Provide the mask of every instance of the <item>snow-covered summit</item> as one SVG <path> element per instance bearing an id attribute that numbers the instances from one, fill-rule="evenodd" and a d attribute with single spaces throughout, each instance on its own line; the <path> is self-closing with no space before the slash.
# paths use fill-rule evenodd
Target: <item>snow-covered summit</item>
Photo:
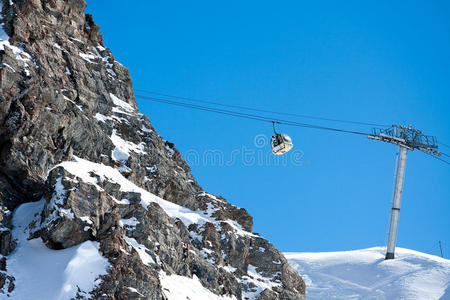
<path id="1" fill-rule="evenodd" d="M 446 300 L 450 299 L 450 260 L 402 248 L 396 248 L 396 260 L 384 260 L 385 247 L 375 247 L 361 250 L 334 252 L 310 253 L 284 253 L 289 262 L 301 275 L 307 286 L 307 300 L 342 299 L 358 299 L 365 300 L 370 299 L 377 300 L 386 299 L 390 300 L 401 299 L 431 300 L 435 299 Z"/>

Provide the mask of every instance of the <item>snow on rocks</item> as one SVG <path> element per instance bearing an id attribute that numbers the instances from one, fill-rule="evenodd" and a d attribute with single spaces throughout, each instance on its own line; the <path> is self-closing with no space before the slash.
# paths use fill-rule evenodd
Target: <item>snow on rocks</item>
<path id="1" fill-rule="evenodd" d="M 125 228 L 135 229 L 139 222 L 135 217 L 132 217 L 128 219 L 122 219 L 119 221 L 119 225 L 123 228 L 127 227 Z"/>
<path id="2" fill-rule="evenodd" d="M 221 266 L 221 268 L 222 268 L 228 272 L 231 273 L 233 273 L 238 269 L 230 266 L 231 265 L 227 265 L 225 266 Z"/>
<path id="3" fill-rule="evenodd" d="M 143 264 L 147 265 L 151 264 L 155 264 L 155 262 L 151 256 L 149 254 L 150 250 L 145 247 L 144 245 L 140 244 L 133 238 L 127 237 L 126 235 L 125 240 L 129 246 L 130 245 L 138 254 Z"/>
<path id="4" fill-rule="evenodd" d="M 96 113 L 94 117 L 98 122 L 101 122 L 106 123 L 106 121 L 111 120 L 113 119 L 111 118 L 99 113 Z"/>
<path id="5" fill-rule="evenodd" d="M 82 59 L 91 64 L 102 63 L 106 68 L 107 74 L 115 78 L 117 77 L 117 74 L 114 72 L 113 67 L 114 69 L 114 64 L 109 61 L 113 61 L 115 60 L 107 55 L 103 56 L 99 53 L 101 52 L 105 52 L 106 50 L 105 48 L 101 46 L 96 46 L 98 47 L 91 47 L 92 51 L 88 51 L 87 53 L 79 52 L 79 55 Z M 85 44 L 81 41 L 76 39 L 72 39 L 82 44 Z"/>
<path id="6" fill-rule="evenodd" d="M 141 126 L 141 131 L 144 133 L 152 133 L 153 131 L 149 128 L 148 128 L 144 125 Z"/>
<path id="7" fill-rule="evenodd" d="M 1 23 L 0 24 L 0 46 L 1 44 L 1 43 L 9 40 L 9 36 L 8 35 L 5 31 L 3 25 L 5 24 Z M 3 2 L 0 2 L 0 13 L 2 12 L 3 8 Z M 1 18 L 0 21 L 2 21 Z"/>
<path id="8" fill-rule="evenodd" d="M 43 208 L 44 200 L 37 202 L 23 204 L 15 210 L 13 221 L 14 228 L 13 233 L 18 240 L 16 249 L 8 258 L 8 271 L 15 279 L 15 288 L 8 296 L 14 299 L 46 299 L 50 300 L 74 298 L 78 295 L 86 295 L 100 283 L 99 276 L 106 274 L 109 266 L 108 261 L 99 252 L 99 246 L 98 242 L 87 241 L 71 248 L 60 250 L 52 250 L 46 247 L 40 238 L 28 240 L 29 232 L 28 225 Z"/>
<path id="9" fill-rule="evenodd" d="M 9 36 L 7 34 L 4 30 L 3 25 L 3 23 L 0 23 L 0 46 L 2 42 L 7 41 L 9 40 Z M 1 12 L 3 8 L 3 4 L 1 1 L 0 3 L 0 12 Z"/>
<path id="10" fill-rule="evenodd" d="M 167 275 L 164 271 L 160 271 L 160 281 L 163 288 L 163 291 L 168 300 L 179 300 L 183 299 L 202 300 L 236 300 L 236 297 L 232 296 L 231 297 L 225 296 L 219 296 L 213 293 L 207 289 L 203 287 L 197 276 L 194 275 L 192 278 L 176 275 Z"/>
<path id="11" fill-rule="evenodd" d="M 250 287 L 247 290 L 243 291 L 243 296 L 249 299 L 257 299 L 264 290 L 267 289 L 271 290 L 275 287 L 280 287 L 282 282 L 273 281 L 273 278 L 264 277 L 258 272 L 256 267 L 248 264 L 248 268 L 247 275 L 242 276 L 242 281 Z"/>
<path id="12" fill-rule="evenodd" d="M 167 151 L 168 151 L 167 154 L 169 158 L 172 158 L 174 156 L 175 152 L 172 148 L 167 145 L 165 146 Z"/>
<path id="13" fill-rule="evenodd" d="M 127 119 L 115 116 L 115 115 L 110 116 L 106 116 L 97 112 L 94 116 L 94 117 L 98 122 L 107 123 L 108 121 L 122 123 L 129 124 L 129 122 Z"/>
<path id="14" fill-rule="evenodd" d="M 18 47 L 10 44 L 8 35 L 5 31 L 3 27 L 4 23 L 0 23 L 0 50 L 5 50 L 5 47 L 9 48 L 13 53 L 16 59 L 22 62 L 24 67 L 24 71 L 27 76 L 31 75 L 29 67 L 32 62 L 36 68 L 38 68 L 33 59 L 31 55 L 25 51 L 24 51 L 22 47 Z M 6 66 L 15 71 L 12 67 L 5 63 L 0 66 L 0 69 Z M 3 3 L 0 3 L 0 13 L 3 8 Z M 1 19 L 0 17 L 0 21 L 2 21 Z"/>
<path id="15" fill-rule="evenodd" d="M 147 167 L 147 170 L 151 173 L 155 173 L 157 170 L 158 169 L 156 165 L 155 165 L 151 167 Z"/>
<path id="16" fill-rule="evenodd" d="M 110 138 L 115 147 L 113 151 L 112 152 L 111 157 L 116 161 L 120 161 L 124 162 L 128 160 L 131 151 L 136 153 L 139 154 L 146 154 L 145 150 L 144 152 L 145 144 L 141 143 L 138 145 L 132 142 L 123 139 L 117 134 L 117 130 L 115 129 L 114 128 L 112 134 Z"/>
<path id="17" fill-rule="evenodd" d="M 133 116 L 135 113 L 136 115 L 136 110 L 129 104 L 116 96 L 114 94 L 110 93 L 110 96 L 115 106 L 114 108 L 113 106 L 113 112 L 119 113 Z"/>
<path id="18" fill-rule="evenodd" d="M 212 250 L 207 248 L 203 248 L 200 252 L 205 260 L 209 262 L 212 265 L 216 264 L 215 263 L 214 255 L 213 257 L 214 251 Z"/>
<path id="19" fill-rule="evenodd" d="M 450 260 L 402 248 L 396 248 L 396 258 L 392 260 L 384 260 L 385 252 L 385 247 L 375 247 L 361 250 L 323 253 L 284 253 L 290 264 L 300 273 L 307 285 L 307 299 L 311 300 L 328 299 L 399 299 L 417 300 L 426 299 L 432 300 L 442 299 L 450 299 Z"/>
<path id="20" fill-rule="evenodd" d="M 188 227 L 192 224 L 201 225 L 208 222 L 219 225 L 223 222 L 228 224 L 236 234 L 244 236 L 257 236 L 245 230 L 234 220 L 218 221 L 203 211 L 194 211 L 187 208 L 165 200 L 137 186 L 133 183 L 125 178 L 119 171 L 111 167 L 101 164 L 91 162 L 74 156 L 74 160 L 64 162 L 54 167 L 56 168 L 60 166 L 70 173 L 80 178 L 83 182 L 91 184 L 102 190 L 97 184 L 98 177 L 120 185 L 120 191 L 125 192 L 131 192 L 140 194 L 140 203 L 146 210 L 150 203 L 154 202 L 160 205 L 170 217 L 179 219 Z"/>
<path id="21" fill-rule="evenodd" d="M 138 295 L 139 296 L 144 297 L 144 295 L 139 292 L 136 288 L 131 287 L 127 287 L 128 290 L 133 293 Z"/>
<path id="22" fill-rule="evenodd" d="M 36 68 L 38 68 L 30 54 L 29 54 L 20 47 L 15 46 L 11 45 L 8 39 L 4 40 L 5 39 L 0 38 L 0 50 L 5 50 L 5 47 L 10 49 L 13 53 L 16 60 L 21 61 L 23 65 L 25 74 L 28 76 L 32 75 L 31 74 L 30 69 L 30 64 L 34 64 Z M 1 29 L 0 34 L 4 33 L 3 37 L 6 33 L 2 30 Z M 6 66 L 4 62 L 1 67 Z M 8 65 L 13 71 L 14 69 Z"/>
<path id="23" fill-rule="evenodd" d="M 84 59 L 86 61 L 90 63 L 95 63 L 94 61 L 97 57 L 95 55 L 91 54 L 79 53 L 80 57 Z"/>
<path id="24" fill-rule="evenodd" d="M 67 101 L 71 103 L 79 110 L 82 112 L 83 112 L 83 108 L 82 106 L 77 104 L 72 100 L 66 96 L 64 95 L 63 94 L 63 98 Z"/>
<path id="25" fill-rule="evenodd" d="M 67 192 L 62 184 L 62 178 L 58 178 L 54 186 L 54 192 L 47 206 L 48 210 L 52 211 L 50 218 L 47 219 L 47 221 L 53 220 L 58 217 L 67 217 L 74 220 L 74 215 L 70 208 L 66 209 L 64 207 L 65 203 L 64 202 L 65 195 Z M 48 223 L 43 225 L 48 227 Z"/>
<path id="26" fill-rule="evenodd" d="M 157 208 L 165 213 L 166 217 L 170 219 L 175 223 L 167 223 L 168 230 L 176 230 L 174 224 L 180 221 L 184 226 L 185 233 L 201 244 L 194 247 L 190 246 L 185 242 L 181 242 L 185 260 L 189 255 L 201 257 L 207 262 L 210 268 L 218 268 L 225 267 L 224 272 L 230 276 L 234 276 L 229 272 L 238 269 L 248 275 L 242 275 L 240 282 L 250 299 L 254 299 L 263 292 L 281 286 L 275 275 L 282 269 L 282 265 L 270 263 L 275 259 L 269 259 L 269 264 L 275 267 L 274 272 L 270 269 L 260 269 L 252 265 L 246 266 L 242 250 L 249 243 L 249 239 L 257 239 L 259 243 L 266 243 L 259 236 L 245 230 L 235 220 L 219 220 L 214 217 L 216 209 L 211 202 L 206 202 L 204 210 L 193 210 L 165 200 L 137 186 L 122 175 L 117 169 L 101 164 L 91 162 L 75 156 L 73 161 L 65 161 L 55 167 L 51 174 L 57 171 L 65 176 L 69 182 L 77 182 L 90 185 L 100 193 L 105 193 L 108 186 L 114 185 L 115 195 L 118 204 L 126 206 L 133 206 L 133 215 L 128 214 L 117 220 L 119 227 L 123 229 L 124 239 L 129 248 L 121 247 L 123 253 L 130 255 L 135 251 L 137 257 L 145 266 L 152 267 L 164 265 L 158 255 L 159 251 L 157 240 L 153 241 L 144 239 L 142 235 L 142 228 L 147 225 L 150 216 L 144 217 L 135 206 L 138 205 L 144 211 L 158 214 L 160 219 L 162 214 L 157 212 Z M 219 233 L 227 237 L 219 242 L 228 245 L 233 245 L 229 252 L 220 252 L 210 239 L 215 233 L 218 238 Z M 258 256 L 263 252 L 251 250 L 254 257 L 251 261 L 258 262 Z M 57 178 L 55 186 L 60 186 Z M 129 200 L 125 197 L 132 197 L 134 200 Z M 109 206 L 111 202 L 102 205 Z M 201 247 L 202 242 L 207 246 Z M 164 251 L 173 251 L 169 248 Z M 71 240 L 71 234 L 67 237 Z M 84 190 L 88 189 L 83 185 Z M 203 240 L 204 236 L 208 239 Z M 110 210 L 105 213 L 109 214 Z"/>
<path id="27" fill-rule="evenodd" d="M 132 171 L 124 166 L 129 158 L 132 152 L 138 155 L 146 155 L 145 147 L 146 145 L 144 141 L 137 144 L 123 138 L 121 132 L 122 132 L 129 136 L 127 125 L 130 125 L 130 121 L 135 122 L 143 122 L 137 117 L 141 117 L 132 106 L 111 93 L 110 92 L 110 97 L 114 105 L 112 108 L 113 116 L 107 116 L 98 112 L 93 117 L 100 123 L 104 123 L 111 128 L 113 128 L 110 138 L 114 146 L 111 152 L 111 157 L 114 161 L 122 163 L 122 168 L 126 168 L 123 171 Z M 139 124 L 140 129 L 147 128 L 143 124 Z M 124 126 L 120 126 L 119 131 L 117 125 L 126 125 Z M 148 133 L 142 132 L 146 135 Z"/>
<path id="28" fill-rule="evenodd" d="M 224 201 L 217 198 L 216 196 L 209 193 L 202 191 L 204 192 L 199 193 L 198 196 L 199 197 L 207 197 L 215 201 L 221 202 L 225 202 Z"/>

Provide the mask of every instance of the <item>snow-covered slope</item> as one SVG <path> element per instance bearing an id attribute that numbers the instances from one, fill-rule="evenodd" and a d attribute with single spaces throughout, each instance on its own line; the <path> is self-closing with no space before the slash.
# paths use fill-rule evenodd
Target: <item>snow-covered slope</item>
<path id="1" fill-rule="evenodd" d="M 39 299 L 70 299 L 76 296 L 77 292 L 82 295 L 86 295 L 100 282 L 96 281 L 100 275 L 105 275 L 109 264 L 107 260 L 98 251 L 98 242 L 87 241 L 71 248 L 60 250 L 53 250 L 46 247 L 40 238 L 28 240 L 28 224 L 37 217 L 44 205 L 44 200 L 38 202 L 22 204 L 15 212 L 13 221 L 14 229 L 14 236 L 18 237 L 16 250 L 11 255 L 8 261 L 9 272 L 15 279 L 16 288 L 11 295 L 0 294 L 0 298 L 13 298 L 18 300 Z"/>
<path id="2" fill-rule="evenodd" d="M 284 253 L 290 263 L 300 274 L 305 281 L 307 288 L 307 300 L 342 299 L 387 299 L 391 300 L 398 299 L 419 299 L 428 300 L 437 299 L 446 300 L 450 299 L 450 260 L 402 248 L 396 248 L 396 260 L 384 260 L 385 249 L 381 246 L 362 250 L 324 253 Z"/>

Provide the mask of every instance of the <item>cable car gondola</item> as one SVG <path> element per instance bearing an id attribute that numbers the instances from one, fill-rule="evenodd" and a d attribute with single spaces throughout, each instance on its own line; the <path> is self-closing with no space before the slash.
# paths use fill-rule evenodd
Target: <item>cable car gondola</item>
<path id="1" fill-rule="evenodd" d="M 276 135 L 272 136 L 271 141 L 272 151 L 274 155 L 282 155 L 286 153 L 292 149 L 293 148 L 293 144 L 291 139 L 288 135 L 284 134 L 280 134 L 276 132 L 275 125 L 278 122 L 272 122 L 273 124 L 274 134 Z"/>

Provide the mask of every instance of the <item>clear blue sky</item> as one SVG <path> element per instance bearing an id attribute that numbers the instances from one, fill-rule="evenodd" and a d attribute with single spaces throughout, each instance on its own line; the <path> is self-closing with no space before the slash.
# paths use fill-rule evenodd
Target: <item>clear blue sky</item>
<path id="1" fill-rule="evenodd" d="M 450 6 L 448 1 L 343 1 L 98 1 L 90 0 L 87 10 L 101 27 L 107 46 L 112 50 L 117 60 L 129 68 L 136 88 L 239 105 L 333 118 L 388 124 L 411 124 L 450 146 Z M 294 155 L 303 154 L 299 164 L 291 154 L 285 165 L 269 155 L 270 148 L 258 148 L 254 143 L 255 135 L 271 135 L 270 124 L 201 112 L 138 100 L 139 107 L 150 119 L 160 135 L 173 142 L 185 157 L 197 153 L 202 156 L 210 150 L 221 150 L 227 163 L 193 162 L 192 171 L 205 190 L 225 197 L 232 203 L 245 208 L 254 216 L 254 230 L 270 240 L 283 251 L 328 251 L 358 249 L 385 244 L 390 207 L 396 148 L 392 145 L 369 140 L 362 136 L 340 134 L 303 128 L 280 126 L 280 130 L 290 135 L 295 142 Z M 445 254 L 450 258 L 450 166 L 419 152 L 409 152 L 398 239 L 398 246 L 438 255 L 438 241 L 442 240 Z M 368 131 L 369 127 L 345 125 L 297 118 L 301 122 Z M 257 159 L 255 163 L 243 161 L 244 151 Z M 228 161 L 233 152 L 235 156 L 233 163 Z"/>

